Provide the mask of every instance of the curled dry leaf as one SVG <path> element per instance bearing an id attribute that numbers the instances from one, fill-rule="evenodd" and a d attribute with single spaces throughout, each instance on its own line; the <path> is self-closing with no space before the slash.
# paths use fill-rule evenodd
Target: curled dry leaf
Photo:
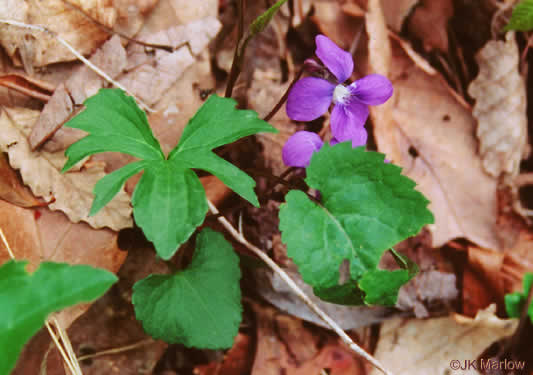
<path id="1" fill-rule="evenodd" d="M 15 108 L 3 111 L 0 115 L 0 150 L 8 153 L 11 166 L 19 170 L 24 182 L 31 188 L 33 193 L 49 202 L 55 200 L 48 206 L 53 210 L 61 210 L 74 222 L 85 221 L 95 228 L 107 227 L 116 230 L 132 226 L 131 208 L 127 194 L 122 191 L 105 207 L 96 215 L 88 217 L 93 198 L 93 189 L 96 182 L 104 176 L 103 166 L 95 166 L 86 170 L 63 174 L 59 173 L 66 159 L 61 153 L 31 152 L 30 148 L 25 135 L 37 119 L 38 112 L 23 108 Z"/>
<path id="2" fill-rule="evenodd" d="M 16 173 L 10 166 L 6 156 L 4 153 L 0 153 L 0 198 L 6 201 L 21 207 L 32 207 L 45 205 L 45 203 L 35 198 L 29 189 L 22 184 Z"/>
<path id="3" fill-rule="evenodd" d="M 394 375 L 414 375 L 443 374 L 450 373 L 450 361 L 457 360 L 464 364 L 464 360 L 473 360 L 487 348 L 493 342 L 512 334 L 516 328 L 518 321 L 514 320 L 502 320 L 495 316 L 493 309 L 480 310 L 474 320 L 460 315 L 449 317 L 424 320 L 411 320 L 407 321 L 400 319 L 391 320 L 384 323 L 381 329 L 375 356 L 386 368 L 394 369 Z M 373 369 L 369 374 L 374 375 L 382 374 L 377 370 Z M 478 372 L 464 371 L 464 374 L 478 374 Z"/>
<path id="4" fill-rule="evenodd" d="M 387 75 L 390 69 L 389 77 L 395 89 L 393 96 L 385 105 L 370 108 L 378 150 L 385 153 L 390 160 L 404 168 L 404 173 L 418 183 L 418 188 L 431 202 L 429 207 L 435 217 L 435 224 L 430 226 L 433 247 L 440 247 L 450 239 L 464 237 L 481 246 L 496 249 L 501 248 L 496 232 L 497 208 L 496 195 L 497 181 L 484 172 L 477 151 L 477 143 L 474 136 L 475 120 L 470 112 L 451 94 L 444 81 L 439 75 L 430 76 L 414 65 L 397 44 L 392 40 L 392 54 L 389 48 L 390 44 L 377 0 L 370 0 L 367 21 L 372 37 L 369 42 L 369 63 L 371 71 Z"/>
<path id="5" fill-rule="evenodd" d="M 6 87 L 11 88 L 28 96 L 46 102 L 50 99 L 51 94 L 55 89 L 54 85 L 42 80 L 37 79 L 29 76 L 17 73 L 10 74 L 7 74 L 0 76 L 0 85 Z"/>
<path id="6" fill-rule="evenodd" d="M 519 52 L 513 32 L 508 32 L 504 41 L 491 40 L 480 50 L 476 57 L 479 67 L 479 74 L 469 87 L 468 92 L 476 101 L 473 111 L 473 114 L 478 121 L 476 134 L 480 142 L 480 153 L 485 171 L 491 175 L 496 177 L 504 173 L 515 177 L 519 172 L 519 164 L 527 149 L 527 138 L 526 91 L 524 79 L 519 72 Z"/>

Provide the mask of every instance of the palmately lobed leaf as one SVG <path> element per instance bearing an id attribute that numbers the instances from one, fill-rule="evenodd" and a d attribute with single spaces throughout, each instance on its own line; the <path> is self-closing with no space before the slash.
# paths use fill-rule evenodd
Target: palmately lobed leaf
<path id="1" fill-rule="evenodd" d="M 241 277 L 238 258 L 231 245 L 221 234 L 207 228 L 198 235 L 196 249 L 191 264 L 186 270 L 170 275 L 152 275 L 134 284 L 133 302 L 137 318 L 142 321 L 143 328 L 152 336 L 170 343 L 181 343 L 188 347 L 193 347 L 212 349 L 220 349 L 232 347 L 242 316 L 241 295 L 239 281 Z"/>
<path id="2" fill-rule="evenodd" d="M 86 109 L 65 125 L 89 132 L 89 135 L 69 147 L 66 152 L 69 159 L 63 169 L 64 172 L 86 156 L 101 152 L 112 151 L 124 152 L 142 159 L 127 165 L 102 178 L 96 185 L 94 191 L 95 196 L 90 214 L 94 215 L 116 195 L 128 179 L 139 172 L 145 171 L 135 189 L 132 200 L 134 218 L 149 240 L 154 243 L 158 255 L 168 260 L 203 221 L 207 210 L 207 203 L 204 189 L 192 168 L 204 170 L 214 174 L 230 188 L 254 205 L 259 205 L 254 189 L 255 181 L 244 172 L 215 154 L 213 149 L 257 132 L 277 132 L 274 128 L 259 118 L 255 111 L 236 109 L 236 100 L 212 95 L 189 121 L 177 145 L 166 158 L 152 133 L 144 113 L 136 104 L 134 100 L 119 89 L 101 89 L 99 93 L 85 101 Z"/>
<path id="3" fill-rule="evenodd" d="M 64 126 L 75 128 L 86 131 L 90 134 L 69 147 L 64 154 L 69 158 L 62 171 L 66 171 L 85 157 L 94 154 L 109 151 L 123 152 L 145 160 L 163 160 L 164 156 L 158 141 L 153 135 L 144 112 L 137 106 L 133 98 L 125 94 L 121 89 L 101 89 L 98 94 L 91 97 L 84 102 L 86 108 L 79 114 L 67 122 Z"/>
<path id="4" fill-rule="evenodd" d="M 344 260 L 349 262 L 351 283 L 355 283 L 362 279 L 367 280 L 358 287 L 365 291 L 368 301 L 390 304 L 392 298 L 382 291 L 373 291 L 369 285 L 375 285 L 373 274 L 379 274 L 378 263 L 384 252 L 399 242 L 417 233 L 426 224 L 433 222 L 433 215 L 426 209 L 429 201 L 414 189 L 416 183 L 401 174 L 401 168 L 384 162 L 384 155 L 373 152 L 366 152 L 363 147 L 353 149 L 349 143 L 342 143 L 332 147 L 326 145 L 312 157 L 307 173 L 306 183 L 321 193 L 322 205 L 312 202 L 302 191 L 291 191 L 286 197 L 286 202 L 280 209 L 280 228 L 283 242 L 287 244 L 288 255 L 295 261 L 304 280 L 315 288 L 321 298 L 328 299 L 328 294 L 338 302 L 342 294 L 353 303 L 361 298 L 349 298 L 347 291 L 360 292 L 349 286 L 339 286 L 339 269 Z M 413 275 L 409 271 L 391 276 L 388 284 L 394 290 Z"/>
<path id="5" fill-rule="evenodd" d="M 30 274 L 25 270 L 27 261 L 9 261 L 0 267 L 0 333 L 0 347 L 2 351 L 0 358 L 0 374 L 7 375 L 15 365 L 17 359 L 24 345 L 43 325 L 48 315 L 64 308 L 78 303 L 91 301 L 101 296 L 117 280 L 116 276 L 108 271 L 87 266 L 47 262 L 41 263 L 39 267 L 34 273 Z"/>

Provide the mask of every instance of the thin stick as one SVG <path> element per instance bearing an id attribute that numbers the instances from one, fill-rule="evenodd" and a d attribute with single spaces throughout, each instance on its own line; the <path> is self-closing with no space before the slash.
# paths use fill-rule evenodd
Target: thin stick
<path id="1" fill-rule="evenodd" d="M 57 330 L 62 343 L 72 364 L 76 371 L 76 374 L 82 374 L 81 368 L 69 338 L 67 333 L 56 318 L 54 316 L 48 320 L 52 321 Z"/>
<path id="2" fill-rule="evenodd" d="M 8 242 L 6 238 L 2 229 L 0 227 L 0 235 L 10 257 L 14 260 L 15 258 L 13 251 L 12 251 Z"/>
<path id="3" fill-rule="evenodd" d="M 77 51 L 66 41 L 56 33 L 43 26 L 36 25 L 32 25 L 12 20 L 0 19 L 0 23 L 43 32 L 48 34 L 54 38 L 71 52 L 75 57 L 81 61 L 97 74 L 113 85 L 123 90 L 135 99 L 144 110 L 151 112 L 155 112 L 155 110 L 150 107 L 132 93 L 126 88 L 112 78 L 106 73 L 87 59 Z"/>
<path id="4" fill-rule="evenodd" d="M 136 349 L 154 342 L 154 339 L 146 339 L 136 343 L 121 347 L 117 348 L 110 349 L 102 351 L 92 354 L 81 356 L 77 359 L 80 361 L 91 359 L 107 355 L 119 354 L 120 353 Z"/>
<path id="5" fill-rule="evenodd" d="M 282 268 L 278 266 L 275 262 L 260 249 L 246 240 L 244 236 L 236 230 L 230 222 L 223 216 L 219 216 L 218 220 L 230 234 L 233 238 L 246 247 L 267 264 L 275 273 L 279 275 L 282 279 L 305 304 L 329 326 L 342 340 L 350 349 L 368 361 L 374 366 L 386 375 L 392 375 L 392 373 L 386 370 L 381 363 L 354 342 L 342 329 L 337 323 L 316 305 L 298 286 Z M 217 208 L 212 202 L 208 200 L 208 206 L 213 214 L 218 215 L 219 212 Z"/>
<path id="6" fill-rule="evenodd" d="M 244 52 L 247 42 L 242 40 L 244 32 L 244 0 L 238 0 L 238 15 L 239 19 L 238 24 L 238 32 L 237 41 L 234 53 L 233 60 L 228 81 L 226 88 L 225 95 L 226 98 L 230 98 L 232 95 L 234 86 L 237 79 L 240 73 L 241 69 L 241 65 Z"/>
<path id="7" fill-rule="evenodd" d="M 66 353 L 58 338 L 52 328 L 48 320 L 44 323 L 46 327 L 55 344 L 61 355 L 64 361 L 73 375 L 82 375 L 81 372 L 76 371 L 76 370 L 70 359 Z"/>

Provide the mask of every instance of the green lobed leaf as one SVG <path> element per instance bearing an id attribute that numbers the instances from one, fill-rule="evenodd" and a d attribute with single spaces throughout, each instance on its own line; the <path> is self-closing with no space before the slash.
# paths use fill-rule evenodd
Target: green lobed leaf
<path id="1" fill-rule="evenodd" d="M 0 375 L 8 375 L 13 368 L 24 345 L 43 325 L 48 315 L 63 308 L 83 302 L 89 302 L 104 294 L 109 287 L 118 280 L 116 276 L 106 270 L 98 269 L 88 266 L 47 262 L 41 263 L 39 267 L 34 273 L 30 274 L 25 270 L 28 261 L 9 261 L 0 267 L 0 333 L 0 346 L 2 353 L 0 357 Z"/>
<path id="2" fill-rule="evenodd" d="M 277 130 L 264 121 L 258 118 L 257 113 L 251 110 L 239 110 L 235 108 L 237 104 L 235 100 L 212 95 L 189 122 L 182 135 L 179 144 L 169 153 L 169 160 L 183 163 L 190 168 L 196 168 L 208 171 L 218 177 L 230 188 L 254 205 L 259 206 L 257 197 L 254 191 L 255 183 L 253 179 L 230 163 L 213 153 L 212 149 L 234 141 L 243 137 L 261 132 L 277 132 Z"/>
<path id="3" fill-rule="evenodd" d="M 198 226 L 202 224 L 208 209 L 204 188 L 195 173 L 191 170 L 177 163 L 169 162 L 165 160 L 147 166 L 135 190 L 132 198 L 133 210 L 135 221 L 142 229 L 147 239 L 154 243 L 158 255 L 164 259 L 170 259 L 176 251 L 179 245 L 186 241 Z"/>
<path id="4" fill-rule="evenodd" d="M 530 291 L 533 285 L 533 273 L 525 273 L 523 280 L 523 292 L 518 292 L 512 293 L 505 295 L 504 300 L 507 313 L 509 317 L 516 318 L 520 318 L 524 306 L 527 302 Z M 528 314 L 533 324 L 533 301 L 528 308 Z"/>
<path id="5" fill-rule="evenodd" d="M 509 23 L 504 27 L 504 31 L 516 30 L 519 31 L 529 31 L 533 29 L 533 0 L 523 0 L 514 7 Z"/>
<path id="6" fill-rule="evenodd" d="M 152 275 L 136 283 L 133 288 L 133 302 L 137 319 L 141 320 L 145 331 L 154 337 L 169 343 L 181 343 L 188 347 L 193 347 L 212 349 L 220 349 L 232 347 L 242 316 L 241 295 L 239 281 L 241 277 L 238 258 L 231 246 L 221 234 L 207 228 L 198 235 L 196 249 L 191 264 L 186 270 L 170 275 Z"/>
<path id="7" fill-rule="evenodd" d="M 177 146 L 166 159 L 148 124 L 146 116 L 133 99 L 119 89 L 101 89 L 99 93 L 85 101 L 86 109 L 64 125 L 86 131 L 90 134 L 68 148 L 66 154 L 69 158 L 63 169 L 64 172 L 86 156 L 105 151 L 120 151 L 143 159 L 125 166 L 101 179 L 94 187 L 95 198 L 89 215 L 94 215 L 112 199 L 131 176 L 144 170 L 144 174 L 137 185 L 132 199 L 134 218 L 149 240 L 154 243 L 158 255 L 168 260 L 203 221 L 207 210 L 205 192 L 198 178 L 191 168 L 205 170 L 217 176 L 234 191 L 258 207 L 258 200 L 254 190 L 255 181 L 245 173 L 212 152 L 215 148 L 259 132 L 277 132 L 274 128 L 258 117 L 256 112 L 249 110 L 237 110 L 235 101 L 214 95 L 209 98 L 188 123 Z"/>
<path id="8" fill-rule="evenodd" d="M 385 271 L 390 275 L 383 286 L 397 292 L 398 285 L 405 282 L 416 273 L 416 269 L 405 260 L 397 259 L 405 270 L 391 272 L 377 269 L 379 261 L 385 251 L 401 241 L 418 233 L 424 225 L 433 222 L 433 216 L 427 208 L 429 202 L 414 188 L 416 183 L 401 174 L 400 167 L 384 163 L 384 155 L 373 152 L 366 152 L 363 147 L 353 149 L 347 141 L 332 147 L 326 145 L 312 157 L 307 173 L 306 183 L 321 193 L 322 205 L 313 202 L 301 191 L 290 191 L 286 197 L 286 203 L 281 206 L 279 216 L 283 242 L 287 244 L 288 255 L 295 261 L 304 280 L 314 287 L 319 297 L 329 300 L 334 299 L 338 303 L 345 299 L 351 304 L 360 300 L 358 288 L 350 284 L 359 283 L 359 288 L 366 293 L 365 302 L 370 303 L 390 304 L 392 300 L 390 295 L 376 285 L 377 276 L 383 276 Z M 344 285 L 339 285 L 339 268 L 346 259 L 349 263 L 351 281 Z M 353 290 L 356 295 L 350 298 L 348 290 Z"/>
<path id="9" fill-rule="evenodd" d="M 112 200 L 114 196 L 118 193 L 126 181 L 131 177 L 142 170 L 151 163 L 144 161 L 140 161 L 131 163 L 101 178 L 96 184 L 94 188 L 94 195 L 95 197 L 91 208 L 90 215 L 94 215 L 108 203 Z"/>
<path id="10" fill-rule="evenodd" d="M 90 134 L 69 147 L 64 154 L 69 158 L 62 171 L 66 171 L 85 157 L 94 154 L 109 151 L 123 152 L 146 160 L 163 160 L 164 156 L 159 143 L 152 133 L 145 114 L 136 104 L 133 98 L 125 94 L 121 89 L 101 89 L 97 94 L 87 99 L 84 103 L 86 108 L 79 114 L 67 122 L 64 126 L 86 131 Z"/>
<path id="11" fill-rule="evenodd" d="M 253 21 L 250 27 L 250 32 L 249 30 L 250 38 L 261 32 L 266 28 L 274 16 L 279 10 L 280 8 L 287 0 L 279 0 L 266 11 L 258 17 Z"/>

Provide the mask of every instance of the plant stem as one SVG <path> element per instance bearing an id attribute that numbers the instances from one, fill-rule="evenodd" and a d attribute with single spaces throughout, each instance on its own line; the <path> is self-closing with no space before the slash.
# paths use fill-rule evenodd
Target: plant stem
<path id="1" fill-rule="evenodd" d="M 296 82 L 299 80 L 303 73 L 305 68 L 305 64 L 302 67 L 295 76 L 291 83 L 282 97 L 270 112 L 269 114 L 265 116 L 263 120 L 268 122 L 279 110 L 285 102 L 287 99 L 290 91 Z"/>
<path id="2" fill-rule="evenodd" d="M 281 278 L 305 304 L 331 328 L 351 350 L 365 359 L 386 375 L 394 375 L 385 369 L 381 363 L 359 346 L 344 332 L 340 326 L 311 300 L 298 286 L 283 269 L 276 264 L 273 260 L 260 249 L 246 240 L 246 239 L 224 216 L 220 216 L 218 220 L 234 239 L 246 247 L 262 260 L 270 268 L 281 277 Z M 209 209 L 213 214 L 218 215 L 219 211 L 213 203 L 208 200 Z"/>
<path id="3" fill-rule="evenodd" d="M 226 98 L 230 98 L 232 94 L 235 83 L 241 71 L 242 60 L 244 53 L 246 47 L 247 41 L 243 42 L 244 26 L 244 0 L 238 0 L 238 15 L 239 19 L 238 24 L 238 32 L 237 41 L 234 53 L 233 60 L 228 81 L 226 88 L 225 95 Z"/>

